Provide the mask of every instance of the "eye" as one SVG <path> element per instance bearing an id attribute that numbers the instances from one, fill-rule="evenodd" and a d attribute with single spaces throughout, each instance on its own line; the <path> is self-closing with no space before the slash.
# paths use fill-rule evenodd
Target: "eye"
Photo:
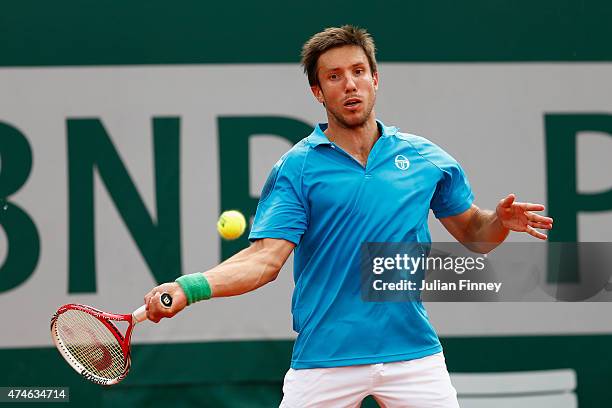
<path id="1" fill-rule="evenodd" d="M 362 68 L 358 68 L 355 70 L 355 74 L 358 75 L 362 75 L 360 74 L 364 73 L 364 69 Z"/>
<path id="2" fill-rule="evenodd" d="M 339 75 L 335 73 L 333 73 L 329 75 L 329 79 L 331 80 L 335 80 L 339 79 Z"/>

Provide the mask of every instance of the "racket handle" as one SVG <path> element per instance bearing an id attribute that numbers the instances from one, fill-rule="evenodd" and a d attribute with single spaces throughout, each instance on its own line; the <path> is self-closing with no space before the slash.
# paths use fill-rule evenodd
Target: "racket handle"
<path id="1" fill-rule="evenodd" d="M 139 323 L 147 319 L 146 305 L 142 305 L 142 306 L 135 310 L 132 314 L 134 320 Z"/>
<path id="2" fill-rule="evenodd" d="M 136 310 L 132 313 L 133 319 L 138 323 L 148 319 L 147 318 L 146 305 L 143 305 Z M 170 294 L 165 292 L 161 294 L 160 299 L 161 305 L 165 308 L 169 309 L 172 305 L 173 300 Z"/>

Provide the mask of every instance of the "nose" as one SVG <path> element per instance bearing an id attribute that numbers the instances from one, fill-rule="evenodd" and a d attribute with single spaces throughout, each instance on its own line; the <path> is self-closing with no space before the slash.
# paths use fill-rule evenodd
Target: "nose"
<path id="1" fill-rule="evenodd" d="M 346 92 L 352 92 L 356 91 L 356 82 L 354 77 L 352 76 L 354 75 L 347 75 L 346 77 L 347 79 L 345 84 Z"/>

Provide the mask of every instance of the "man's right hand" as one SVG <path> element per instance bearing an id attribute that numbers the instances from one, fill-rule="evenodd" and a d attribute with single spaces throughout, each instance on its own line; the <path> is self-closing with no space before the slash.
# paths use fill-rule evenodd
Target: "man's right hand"
<path id="1" fill-rule="evenodd" d="M 171 318 L 182 310 L 187 306 L 187 299 L 183 290 L 178 283 L 174 282 L 169 283 L 165 283 L 154 288 L 145 296 L 144 300 L 147 312 L 147 318 L 157 324 L 162 318 Z M 164 307 L 161 302 L 161 294 L 165 292 L 169 294 L 172 298 L 172 304 L 170 308 Z"/>

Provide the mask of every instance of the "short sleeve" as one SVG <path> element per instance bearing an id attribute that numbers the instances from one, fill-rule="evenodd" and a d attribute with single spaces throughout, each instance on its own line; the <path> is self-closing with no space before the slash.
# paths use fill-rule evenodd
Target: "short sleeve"
<path id="1" fill-rule="evenodd" d="M 439 163 L 437 163 L 443 174 L 437 186 L 430 204 L 436 218 L 442 218 L 460 214 L 470 208 L 474 200 L 473 193 L 467 177 L 464 171 L 457 161 L 445 152 L 440 157 L 444 159 Z"/>
<path id="2" fill-rule="evenodd" d="M 251 232 L 248 239 L 254 241 L 258 239 L 267 238 L 285 239 L 298 245 L 307 227 L 307 215 L 305 203 L 301 193 L 301 174 L 303 161 L 300 155 L 293 155 L 291 151 L 277 162 L 271 171 L 262 190 Z"/>

